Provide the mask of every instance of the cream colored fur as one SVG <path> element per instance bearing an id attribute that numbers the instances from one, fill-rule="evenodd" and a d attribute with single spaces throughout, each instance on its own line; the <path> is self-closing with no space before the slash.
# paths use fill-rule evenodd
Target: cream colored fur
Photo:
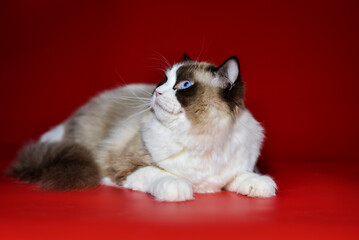
<path id="1" fill-rule="evenodd" d="M 154 85 L 133 85 L 106 92 L 95 98 L 81 109 L 61 126 L 43 135 L 41 141 L 59 140 L 59 130 L 64 126 L 66 130 L 61 139 L 72 140 L 83 144 L 93 151 L 104 178 L 103 184 L 110 185 L 119 184 L 123 187 L 152 194 L 159 201 L 183 201 L 193 199 L 193 193 L 208 193 L 217 192 L 224 189 L 252 197 L 270 197 L 276 195 L 276 183 L 268 176 L 264 176 L 253 172 L 264 136 L 262 127 L 246 108 L 234 117 L 229 114 L 222 114 L 215 110 L 211 110 L 206 117 L 210 118 L 209 122 L 214 124 L 202 125 L 200 131 L 195 130 L 193 124 L 186 115 L 186 111 L 176 99 L 174 86 L 176 82 L 176 72 L 182 64 L 176 64 L 166 72 L 167 82 L 156 89 L 161 95 L 151 94 L 155 89 Z M 112 164 L 117 161 L 121 165 L 122 156 L 139 133 L 142 140 L 130 149 L 139 149 L 148 151 L 148 157 L 142 166 L 132 172 L 128 171 L 125 181 L 121 182 L 117 180 Z M 230 69 L 231 77 L 239 73 L 234 69 Z"/>

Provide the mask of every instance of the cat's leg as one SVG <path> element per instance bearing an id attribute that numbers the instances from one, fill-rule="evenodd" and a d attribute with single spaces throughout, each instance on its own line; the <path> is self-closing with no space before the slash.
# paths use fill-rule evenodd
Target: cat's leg
<path id="1" fill-rule="evenodd" d="M 225 186 L 226 190 L 238 193 L 244 195 L 252 197 L 271 197 L 276 195 L 276 191 L 277 187 L 276 184 L 272 178 L 268 176 L 255 173 L 251 172 L 242 172 L 237 174 L 235 178 Z"/>
<path id="2" fill-rule="evenodd" d="M 153 166 L 148 166 L 139 169 L 129 175 L 126 179 L 122 184 L 123 187 L 135 190 L 146 192 L 152 194 L 157 200 L 162 201 L 182 201 L 189 200 L 193 199 L 193 192 L 192 185 L 188 181 L 184 179 L 171 174 Z"/>

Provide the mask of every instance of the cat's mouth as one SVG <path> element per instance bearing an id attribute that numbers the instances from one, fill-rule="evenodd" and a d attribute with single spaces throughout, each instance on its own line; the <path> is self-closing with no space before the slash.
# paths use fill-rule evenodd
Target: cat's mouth
<path id="1" fill-rule="evenodd" d="M 161 111 L 163 111 L 172 115 L 177 115 L 183 112 L 183 111 L 184 110 L 180 109 L 176 111 L 176 109 L 172 108 L 170 109 L 168 106 L 164 105 L 163 105 L 157 101 L 157 98 L 153 103 L 153 109 L 156 111 L 158 109 Z"/>

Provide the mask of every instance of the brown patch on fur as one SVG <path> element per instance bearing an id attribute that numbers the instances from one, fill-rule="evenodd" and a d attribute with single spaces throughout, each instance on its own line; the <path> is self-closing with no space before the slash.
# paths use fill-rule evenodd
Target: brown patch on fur
<path id="1" fill-rule="evenodd" d="M 114 159 L 118 160 L 120 154 L 127 150 L 130 145 L 125 142 L 131 140 L 140 130 L 141 115 L 137 113 L 143 111 L 146 107 L 143 100 L 133 100 L 137 97 L 150 99 L 149 93 L 154 92 L 155 85 L 128 85 L 117 89 L 107 91 L 92 99 L 88 103 L 82 107 L 72 116 L 66 122 L 64 139 L 67 141 L 73 141 L 79 143 L 92 151 L 103 176 L 114 176 L 113 170 L 117 169 L 121 172 L 129 172 L 137 165 L 142 165 L 136 162 L 136 156 L 133 156 L 134 161 L 133 165 L 129 163 L 122 168 L 130 170 L 121 170 L 117 165 L 112 169 L 111 165 L 116 163 Z M 131 125 L 133 132 L 133 136 L 128 139 L 124 139 L 123 142 L 115 142 L 119 140 L 108 141 L 112 139 L 113 133 L 117 128 L 121 129 L 125 129 L 127 124 Z M 118 175 L 127 175 L 127 173 L 121 173 Z M 150 104 L 148 99 L 148 106 Z M 126 134 L 132 134 L 127 132 Z"/>
<path id="2" fill-rule="evenodd" d="M 143 90 L 139 90 L 139 87 L 130 89 L 131 85 L 128 86 L 105 92 L 92 99 L 85 105 L 79 109 L 66 121 L 64 138 L 65 140 L 77 142 L 91 150 L 96 149 L 99 145 L 99 143 L 108 137 L 115 125 L 140 111 L 146 108 L 145 106 L 142 108 L 133 107 L 133 100 L 126 100 L 125 97 L 134 97 L 136 96 L 144 98 L 149 97 Z M 140 88 L 152 93 L 155 87 L 156 86 L 145 85 Z M 138 101 L 139 106 L 145 102 L 142 101 Z"/>
<path id="3" fill-rule="evenodd" d="M 123 184 L 122 183 L 128 176 L 139 168 L 151 165 L 151 157 L 149 154 L 142 141 L 140 134 L 137 134 L 128 144 L 124 151 L 117 156 L 112 159 L 110 164 L 110 168 L 105 171 L 105 175 L 109 176 L 113 182 L 119 185 Z"/>
<path id="4" fill-rule="evenodd" d="M 185 109 L 187 118 L 192 122 L 194 126 L 209 126 L 214 123 L 211 121 L 214 115 L 228 115 L 234 118 L 238 114 L 240 113 L 241 106 L 243 106 L 243 85 L 240 80 L 231 88 L 221 88 L 218 78 L 222 77 L 213 73 L 211 70 L 217 67 L 209 63 L 187 62 L 177 70 L 177 80 L 176 85 L 185 80 L 193 82 L 192 86 L 186 89 L 181 90 L 177 90 L 176 95 L 178 100 Z M 216 87 L 216 80 L 218 85 Z"/>
<path id="5" fill-rule="evenodd" d="M 244 86 L 244 82 L 240 80 L 236 80 L 238 81 L 230 88 L 228 88 L 224 89 L 221 96 L 225 100 L 234 116 L 235 116 L 241 113 L 241 111 L 245 109 L 244 100 L 244 93 L 245 89 Z"/>
<path id="6" fill-rule="evenodd" d="M 22 149 L 17 160 L 9 170 L 8 174 L 21 180 L 39 184 L 43 189 L 54 191 L 63 191 L 83 189 L 97 186 L 100 182 L 100 178 L 99 170 L 90 151 L 78 144 L 71 142 L 55 142 L 51 143 L 33 143 L 29 144 Z"/>
<path id="7" fill-rule="evenodd" d="M 93 99 L 88 103 L 76 111 L 67 121 L 65 126 L 65 130 L 64 139 L 70 141 L 79 142 L 90 149 L 95 149 L 100 141 L 104 140 L 108 135 L 108 131 L 113 127 L 114 121 L 117 117 L 118 113 L 116 111 L 116 104 L 109 99 L 108 98 L 108 102 L 100 97 Z"/>

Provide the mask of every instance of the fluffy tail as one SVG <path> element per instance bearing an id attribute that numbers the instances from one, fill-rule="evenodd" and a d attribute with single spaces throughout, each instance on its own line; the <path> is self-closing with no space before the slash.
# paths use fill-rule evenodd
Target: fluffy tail
<path id="1" fill-rule="evenodd" d="M 90 151 L 84 147 L 76 143 L 64 142 L 54 142 L 50 143 L 32 143 L 24 147 L 20 152 L 17 160 L 8 172 L 10 176 L 15 177 L 21 180 L 33 183 L 37 183 L 46 190 L 55 191 L 64 191 L 84 189 L 97 186 L 100 182 L 100 171 Z"/>

